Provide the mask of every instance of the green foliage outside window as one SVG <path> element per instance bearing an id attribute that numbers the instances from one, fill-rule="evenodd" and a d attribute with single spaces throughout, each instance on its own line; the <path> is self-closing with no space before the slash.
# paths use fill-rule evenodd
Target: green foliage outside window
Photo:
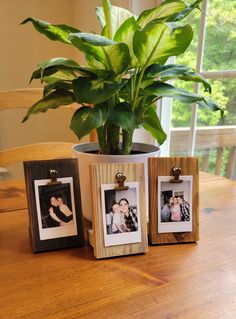
<path id="1" fill-rule="evenodd" d="M 236 22 L 235 18 L 236 14 L 236 0 L 225 1 L 219 0 L 209 0 L 209 6 L 207 14 L 207 22 L 204 53 L 203 64 L 203 71 L 216 71 L 236 69 Z M 223 119 L 220 118 L 219 114 L 210 112 L 208 110 L 199 108 L 198 117 L 198 126 L 232 125 L 236 125 L 236 114 L 235 110 L 236 92 L 236 79 L 217 79 L 210 82 L 212 86 L 212 96 L 215 101 L 225 109 L 225 113 Z M 191 17 L 195 36 L 191 45 L 186 53 L 176 59 L 177 63 L 190 65 L 195 69 L 196 63 L 196 56 L 199 30 L 198 30 L 200 14 L 196 11 Z M 186 127 L 190 126 L 191 116 L 191 109 L 186 105 L 178 101 L 174 101 L 173 106 L 172 127 Z M 176 80 L 175 85 L 180 86 L 185 89 L 193 90 L 193 86 L 187 82 L 178 84 Z"/>
<path id="2" fill-rule="evenodd" d="M 235 70 L 236 66 L 236 0 L 208 0 L 208 10 L 206 18 L 207 23 L 206 28 L 204 52 L 202 70 L 206 72 L 209 71 Z M 208 80 L 212 88 L 212 98 L 225 110 L 223 119 L 217 112 L 213 113 L 206 109 L 199 107 L 198 112 L 198 127 L 208 126 L 231 125 L 236 125 L 236 78 L 223 78 Z M 198 39 L 200 17 L 200 13 L 195 11 L 191 18 L 191 22 L 194 32 L 194 37 L 190 47 L 184 55 L 177 57 L 176 63 L 189 65 L 195 69 L 196 63 Z M 179 101 L 173 101 L 172 123 L 172 127 L 176 128 L 185 127 L 190 127 L 191 123 L 191 109 L 188 105 L 184 104 Z M 230 148 L 225 146 L 223 149 L 221 171 L 220 175 L 225 176 L 226 174 L 227 164 L 229 160 Z M 208 171 L 215 174 L 215 168 L 217 153 L 217 148 L 212 148 L 209 154 L 209 164 Z M 206 154 L 204 150 L 197 150 L 194 155 L 199 157 L 199 165 L 201 170 L 204 170 L 203 164 Z M 174 81 L 175 85 L 189 91 L 193 91 L 193 85 L 189 82 L 180 83 L 180 81 Z M 186 149 L 182 153 L 176 155 L 186 155 Z M 170 155 L 175 155 L 172 151 Z"/>

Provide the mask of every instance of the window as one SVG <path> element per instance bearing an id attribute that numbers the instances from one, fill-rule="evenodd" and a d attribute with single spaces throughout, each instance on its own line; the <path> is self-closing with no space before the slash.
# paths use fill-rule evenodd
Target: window
<path id="1" fill-rule="evenodd" d="M 174 62 L 179 64 L 183 63 L 192 67 L 206 78 L 212 85 L 212 92 L 211 97 L 218 102 L 219 105 L 225 108 L 225 113 L 222 119 L 219 112 L 213 112 L 209 110 L 199 108 L 195 105 L 192 106 L 168 99 L 163 99 L 158 107 L 158 110 L 164 130 L 169 134 L 167 140 L 161 147 L 162 156 L 175 155 L 180 156 L 182 155 L 199 156 L 200 160 L 200 169 L 236 179 L 236 76 L 236 0 L 204 0 L 202 4 L 202 11 L 194 10 L 191 14 L 185 21 L 189 19 L 194 31 L 194 38 L 190 46 L 185 54 L 177 58 Z M 144 3 L 133 0 L 130 3 L 130 9 L 137 14 L 144 9 L 152 7 L 159 4 L 162 0 L 148 0 Z M 201 87 L 187 82 L 185 84 L 175 81 L 175 85 L 191 91 L 201 92 Z M 154 142 L 149 135 L 142 130 L 137 134 L 137 140 L 149 143 Z"/>
<path id="2" fill-rule="evenodd" d="M 217 101 L 219 105 L 225 109 L 225 113 L 222 119 L 219 112 L 212 112 L 207 109 L 203 109 L 199 108 L 195 105 L 191 106 L 182 104 L 177 101 L 173 101 L 170 136 L 170 146 L 169 150 L 171 155 L 197 155 L 200 159 L 200 169 L 221 175 L 236 178 L 236 153 L 235 149 L 236 141 L 236 71 L 236 31 L 236 23 L 235 19 L 236 11 L 236 0 L 225 1 L 217 0 L 204 0 L 201 13 L 196 11 L 190 17 L 195 33 L 193 41 L 187 52 L 183 56 L 177 57 L 176 63 L 180 64 L 182 63 L 190 65 L 205 77 L 212 85 L 212 98 Z M 184 83 L 183 88 L 197 92 L 201 92 L 202 89 L 196 84 L 193 88 L 190 83 Z M 175 85 L 180 86 L 177 82 L 176 80 Z"/>

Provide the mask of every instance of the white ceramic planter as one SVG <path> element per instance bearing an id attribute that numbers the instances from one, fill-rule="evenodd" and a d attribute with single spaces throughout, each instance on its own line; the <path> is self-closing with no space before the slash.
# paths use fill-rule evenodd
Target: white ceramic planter
<path id="1" fill-rule="evenodd" d="M 92 216 L 91 193 L 90 189 L 89 166 L 90 164 L 103 163 L 144 163 L 145 169 L 145 178 L 147 199 L 146 201 L 147 205 L 146 209 L 147 209 L 146 213 L 148 218 L 148 158 L 151 157 L 156 157 L 160 155 L 160 149 L 153 145 L 138 143 L 133 143 L 132 150 L 138 154 L 126 155 L 108 155 L 96 154 L 95 152 L 99 150 L 99 146 L 98 143 L 85 143 L 73 146 L 73 151 L 74 157 L 78 158 L 79 166 L 80 185 L 81 191 L 82 209 L 84 217 L 91 221 L 92 221 Z"/>

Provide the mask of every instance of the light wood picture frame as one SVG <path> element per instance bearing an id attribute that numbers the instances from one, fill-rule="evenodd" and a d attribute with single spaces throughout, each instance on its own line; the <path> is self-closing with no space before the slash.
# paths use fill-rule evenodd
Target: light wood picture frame
<path id="1" fill-rule="evenodd" d="M 161 157 L 159 158 L 150 158 L 148 166 L 149 168 L 149 238 L 150 244 L 157 244 L 180 243 L 195 242 L 199 240 L 199 182 L 198 157 Z"/>
<path id="2" fill-rule="evenodd" d="M 56 159 L 54 160 L 24 161 L 24 168 L 29 218 L 29 232 L 32 245 L 32 249 L 34 253 L 57 249 L 81 246 L 84 244 L 83 222 L 82 215 L 80 191 L 78 167 L 78 163 L 76 159 Z"/>
<path id="3" fill-rule="evenodd" d="M 146 205 L 145 188 L 144 167 L 144 163 L 119 163 L 115 164 L 94 164 L 90 165 L 90 172 L 92 189 L 93 207 L 93 232 L 89 234 L 94 250 L 94 255 L 97 259 L 118 256 L 134 254 L 147 252 L 148 248 L 147 229 L 147 219 Z M 129 229 L 122 230 L 114 229 L 115 225 L 114 217 L 122 213 L 122 205 L 129 207 L 129 216 L 124 220 L 131 222 L 128 226 Z M 122 173 L 126 178 L 123 185 L 130 187 L 128 190 L 119 190 L 115 189 L 118 185 L 115 178 L 117 173 Z M 110 214 L 114 203 L 114 213 Z M 111 214 L 113 219 L 113 224 L 111 221 Z M 117 208 L 118 213 L 115 214 Z"/>

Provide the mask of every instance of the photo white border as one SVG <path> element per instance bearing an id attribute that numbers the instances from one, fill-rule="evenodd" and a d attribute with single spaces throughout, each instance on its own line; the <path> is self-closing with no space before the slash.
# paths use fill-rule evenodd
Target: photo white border
<path id="1" fill-rule="evenodd" d="M 137 243 L 142 241 L 141 230 L 142 225 L 141 224 L 140 212 L 139 191 L 139 182 L 128 182 L 125 184 L 131 188 L 135 188 L 136 190 L 136 197 L 137 213 L 138 229 L 137 231 L 120 233 L 116 234 L 107 234 L 106 214 L 105 203 L 105 191 L 108 190 L 114 190 L 115 187 L 117 187 L 117 184 L 102 184 L 101 187 L 101 192 L 102 214 L 103 227 L 104 241 L 104 247 L 113 246 L 127 244 Z M 128 192 L 128 189 L 127 191 L 124 192 Z M 119 192 L 121 191 L 116 191 Z"/>
<path id="2" fill-rule="evenodd" d="M 170 183 L 170 179 L 173 179 L 173 176 L 159 176 L 158 179 L 158 213 L 158 233 L 166 233 L 187 232 L 192 232 L 193 228 L 192 211 L 192 194 L 193 180 L 193 176 L 191 175 L 186 175 L 184 176 L 180 176 L 184 183 L 185 182 L 190 182 L 189 196 L 190 214 L 190 220 L 188 221 L 174 222 L 161 222 L 161 194 L 162 190 L 161 185 L 162 182 L 169 182 L 171 188 L 175 191 L 175 186 L 176 188 L 178 184 L 180 187 L 183 183 Z"/>
<path id="3" fill-rule="evenodd" d="M 62 178 L 59 178 L 56 180 L 62 182 L 62 184 L 70 184 L 71 201 L 73 218 L 74 223 L 69 225 L 62 226 L 56 227 L 44 228 L 42 227 L 41 212 L 39 193 L 39 186 L 45 186 L 51 181 L 50 179 L 34 180 L 35 192 L 36 203 L 37 215 L 39 232 L 39 236 L 40 240 L 45 240 L 58 238 L 74 236 L 78 235 L 77 226 L 76 214 L 75 209 L 74 193 L 73 182 L 73 178 L 71 177 L 66 177 Z M 53 183 L 51 186 L 53 190 Z"/>

